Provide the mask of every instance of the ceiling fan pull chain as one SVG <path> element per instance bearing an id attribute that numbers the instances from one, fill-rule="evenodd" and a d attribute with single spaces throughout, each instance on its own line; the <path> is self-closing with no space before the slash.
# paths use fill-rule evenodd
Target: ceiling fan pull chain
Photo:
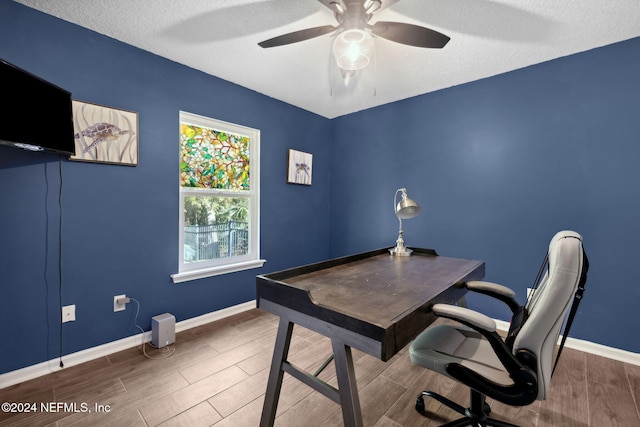
<path id="1" fill-rule="evenodd" d="M 373 59 L 374 62 L 373 66 L 374 70 L 373 81 L 373 95 L 374 97 L 377 96 L 377 54 L 374 54 Z"/>
<path id="2" fill-rule="evenodd" d="M 329 76 L 330 82 L 330 97 L 334 96 L 333 95 L 333 91 L 334 79 L 333 75 L 334 71 L 334 67 L 332 57 L 332 53 L 330 48 L 329 50 L 329 62 L 330 72 Z"/>

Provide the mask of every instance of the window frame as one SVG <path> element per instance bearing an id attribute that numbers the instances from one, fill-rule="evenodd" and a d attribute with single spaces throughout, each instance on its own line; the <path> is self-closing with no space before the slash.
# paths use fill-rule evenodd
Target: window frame
<path id="1" fill-rule="evenodd" d="M 184 188 L 178 181 L 179 195 L 179 248 L 178 273 L 171 275 L 173 282 L 177 283 L 250 269 L 262 267 L 266 260 L 260 258 L 260 130 L 182 111 L 179 112 L 179 126 L 183 123 L 250 138 L 249 156 L 250 160 L 250 181 L 249 190 L 238 191 L 221 189 Z M 191 263 L 184 262 L 184 199 L 189 196 L 203 196 L 222 197 L 245 198 L 249 200 L 249 245 L 247 254 Z"/>

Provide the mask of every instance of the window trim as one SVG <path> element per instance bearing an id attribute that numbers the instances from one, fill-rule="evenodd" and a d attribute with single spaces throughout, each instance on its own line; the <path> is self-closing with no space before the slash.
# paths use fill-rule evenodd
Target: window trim
<path id="1" fill-rule="evenodd" d="M 179 196 L 179 248 L 178 273 L 171 275 L 173 283 L 177 283 L 262 267 L 266 260 L 260 258 L 260 130 L 186 112 L 180 110 L 179 119 L 179 125 L 184 123 L 248 137 L 250 138 L 250 155 L 251 181 L 249 191 L 213 190 L 208 190 L 193 188 L 182 188 L 178 182 Z M 249 209 L 250 213 L 249 224 L 249 252 L 245 255 L 214 260 L 204 263 L 184 263 L 184 198 L 189 195 L 207 195 L 211 196 L 245 198 L 249 199 Z"/>
<path id="2" fill-rule="evenodd" d="M 182 272 L 170 275 L 174 284 L 180 283 L 193 280 L 242 271 L 250 269 L 262 267 L 266 261 L 265 259 L 258 259 L 243 262 L 231 263 L 216 267 L 212 267 L 196 270 Z"/>

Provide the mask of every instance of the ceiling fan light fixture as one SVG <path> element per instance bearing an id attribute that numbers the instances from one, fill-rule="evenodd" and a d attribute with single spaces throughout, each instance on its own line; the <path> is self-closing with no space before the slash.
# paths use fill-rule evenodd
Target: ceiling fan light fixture
<path id="1" fill-rule="evenodd" d="M 345 70 L 358 70 L 366 67 L 370 62 L 373 56 L 374 50 L 374 41 L 372 36 L 364 30 L 358 29 L 351 29 L 341 32 L 335 39 L 333 45 L 333 51 L 338 67 Z"/>

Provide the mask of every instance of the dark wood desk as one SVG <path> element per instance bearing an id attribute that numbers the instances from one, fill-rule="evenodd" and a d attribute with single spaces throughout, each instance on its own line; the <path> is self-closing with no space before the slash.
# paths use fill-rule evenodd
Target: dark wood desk
<path id="1" fill-rule="evenodd" d="M 390 256 L 387 248 L 257 276 L 257 306 L 281 317 L 279 324 L 260 426 L 273 426 L 284 372 L 288 373 L 341 405 L 345 426 L 362 426 L 362 420 L 351 352 L 352 347 L 387 361 L 411 341 L 435 319 L 429 308 L 436 303 L 457 303 L 466 293 L 463 283 L 484 278 L 484 262 L 439 256 L 432 250 L 414 248 L 413 256 L 396 257 Z M 288 351 L 294 324 L 300 325 L 331 338 L 338 384 L 338 389 L 297 368 L 287 361 Z"/>

